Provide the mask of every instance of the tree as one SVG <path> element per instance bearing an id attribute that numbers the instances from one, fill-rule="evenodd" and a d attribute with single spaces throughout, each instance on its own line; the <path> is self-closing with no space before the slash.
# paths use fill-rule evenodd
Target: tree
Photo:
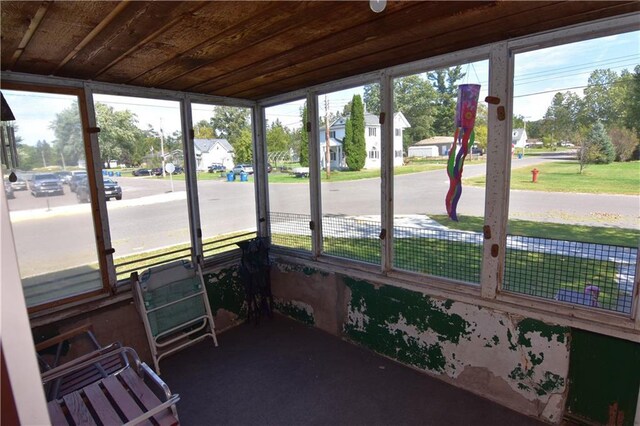
<path id="1" fill-rule="evenodd" d="M 82 128 L 77 100 L 71 106 L 56 114 L 55 118 L 50 124 L 50 129 L 54 131 L 55 139 L 54 146 L 57 151 L 63 154 L 67 165 L 74 164 L 78 164 L 79 160 L 85 160 L 84 142 L 82 132 Z"/>
<path id="2" fill-rule="evenodd" d="M 347 166 L 348 166 L 350 170 L 356 171 L 361 170 L 364 166 L 366 158 L 365 130 L 364 107 L 360 95 L 354 95 L 352 99 L 352 106 L 350 119 L 352 132 L 352 142 L 344 145 Z"/>
<path id="3" fill-rule="evenodd" d="M 235 138 L 234 153 L 234 160 L 236 164 L 247 163 L 252 163 L 252 134 L 250 128 L 246 128 L 241 130 L 239 136 Z"/>
<path id="4" fill-rule="evenodd" d="M 197 139 L 212 139 L 216 138 L 216 134 L 214 128 L 210 122 L 206 120 L 202 120 L 195 124 L 194 129 L 194 137 Z"/>
<path id="5" fill-rule="evenodd" d="M 211 127 L 215 130 L 215 134 L 220 138 L 226 139 L 235 149 L 236 140 L 242 136 L 244 130 L 250 130 L 250 110 L 247 108 L 224 106 L 216 106 L 214 109 L 213 115 L 210 121 Z"/>
<path id="6" fill-rule="evenodd" d="M 615 149 L 601 122 L 597 121 L 591 128 L 585 140 L 586 148 L 586 159 L 587 163 L 593 163 L 608 164 L 615 160 Z"/>
<path id="7" fill-rule="evenodd" d="M 458 81 L 464 78 L 466 74 L 461 71 L 463 67 L 457 66 L 433 71 L 428 73 L 427 77 L 432 83 L 437 93 L 436 104 L 434 111 L 433 131 L 435 135 L 449 135 L 454 133 L 455 129 L 455 111 L 457 100 L 457 95 Z"/>
<path id="8" fill-rule="evenodd" d="M 575 138 L 581 120 L 580 118 L 582 110 L 583 101 L 574 92 L 566 92 L 562 93 L 558 92 L 554 96 L 551 104 L 548 108 L 544 116 L 543 133 L 543 140 L 547 138 L 551 146 L 562 140 L 570 140 Z"/>
<path id="9" fill-rule="evenodd" d="M 620 79 L 616 72 L 609 69 L 597 69 L 592 72 L 588 80 L 588 84 L 584 91 L 584 103 L 585 107 L 584 114 L 585 124 L 591 125 L 598 121 L 602 122 L 604 126 L 608 128 L 620 122 L 623 116 L 623 107 L 624 93 L 626 89 L 623 84 L 618 84 Z"/>
<path id="10" fill-rule="evenodd" d="M 415 142 L 434 135 L 433 126 L 436 95 L 434 87 L 424 78 L 420 75 L 413 75 L 394 79 L 394 111 L 401 111 L 411 126 L 403 131 L 403 148 L 406 152 L 407 148 Z M 364 85 L 364 101 L 368 111 L 379 115 L 380 109 L 380 93 L 378 84 Z"/>
<path id="11" fill-rule="evenodd" d="M 301 166 L 305 167 L 309 167 L 309 133 L 307 132 L 308 112 L 306 102 L 301 110 L 301 118 L 302 126 L 300 134 L 299 157 L 299 162 Z"/>
<path id="12" fill-rule="evenodd" d="M 283 152 L 288 151 L 291 142 L 291 138 L 289 133 L 287 130 L 277 118 L 267 130 L 266 135 L 267 151 L 271 153 L 278 152 Z"/>
<path id="13" fill-rule="evenodd" d="M 51 166 L 57 164 L 56 157 L 55 153 L 50 145 L 44 140 L 38 140 L 35 147 L 35 153 L 37 157 L 35 160 L 39 165 L 40 167 L 44 167 Z"/>
<path id="14" fill-rule="evenodd" d="M 628 161 L 632 159 L 635 150 L 638 145 L 639 140 L 635 133 L 631 130 L 624 128 L 619 128 L 617 127 L 610 130 L 608 134 L 615 150 L 615 161 Z"/>
<path id="15" fill-rule="evenodd" d="M 97 123 L 101 130 L 98 137 L 101 157 L 103 163 L 109 168 L 112 160 L 124 163 L 128 163 L 135 145 L 144 138 L 144 134 L 137 126 L 138 121 L 136 115 L 129 110 L 117 111 L 114 108 L 102 103 L 96 103 L 95 107 Z"/>
<path id="16" fill-rule="evenodd" d="M 636 65 L 633 73 L 627 72 L 623 72 L 623 78 L 626 85 L 626 90 L 624 98 L 625 126 L 627 129 L 634 130 L 638 138 L 640 138 L 640 65 Z"/>

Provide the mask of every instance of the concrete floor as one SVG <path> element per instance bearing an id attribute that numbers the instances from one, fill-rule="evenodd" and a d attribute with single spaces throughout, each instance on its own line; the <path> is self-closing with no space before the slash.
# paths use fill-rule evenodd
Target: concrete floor
<path id="1" fill-rule="evenodd" d="M 178 411 L 182 425 L 461 425 L 538 425 L 542 423 L 387 359 L 321 331 L 278 315 L 273 320 L 263 319 L 258 326 L 242 325 L 220 335 L 217 349 L 209 339 L 161 361 L 162 377 L 174 393 L 181 394 Z"/>

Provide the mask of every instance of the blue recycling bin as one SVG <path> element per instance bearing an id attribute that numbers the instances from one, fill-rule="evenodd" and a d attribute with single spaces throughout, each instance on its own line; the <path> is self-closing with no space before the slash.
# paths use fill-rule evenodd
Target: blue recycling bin
<path id="1" fill-rule="evenodd" d="M 102 170 L 102 174 L 103 176 L 107 176 L 108 175 L 108 171 L 106 170 Z"/>
<path id="2" fill-rule="evenodd" d="M 115 176 L 117 177 L 121 177 L 121 173 L 122 172 L 118 171 L 116 173 L 115 171 Z"/>
<path id="3" fill-rule="evenodd" d="M 241 172 L 240 175 L 240 181 L 243 182 L 247 182 L 248 180 L 248 174 L 244 172 Z"/>
<path id="4" fill-rule="evenodd" d="M 227 175 L 227 181 L 229 182 L 233 182 L 235 180 L 235 176 L 233 172 L 229 172 Z"/>
<path id="5" fill-rule="evenodd" d="M 113 171 L 109 171 L 108 174 L 109 177 L 113 177 L 114 176 L 114 172 Z"/>
<path id="6" fill-rule="evenodd" d="M 523 158 L 523 154 L 522 153 L 518 153 L 517 157 L 519 158 L 517 159 L 522 159 Z"/>

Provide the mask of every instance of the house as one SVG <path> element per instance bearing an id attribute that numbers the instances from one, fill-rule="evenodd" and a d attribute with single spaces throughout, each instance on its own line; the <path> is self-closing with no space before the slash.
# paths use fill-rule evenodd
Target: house
<path id="1" fill-rule="evenodd" d="M 408 157 L 428 157 L 443 156 L 447 155 L 452 145 L 454 138 L 451 136 L 434 136 L 415 143 L 408 148 Z"/>
<path id="2" fill-rule="evenodd" d="M 516 128 L 518 129 L 513 129 L 512 134 L 512 147 L 517 148 L 523 148 L 526 146 L 527 142 L 527 137 L 526 130 L 523 128 Z"/>
<path id="3" fill-rule="evenodd" d="M 214 163 L 221 164 L 225 166 L 228 171 L 234 167 L 234 150 L 230 143 L 225 139 L 194 139 L 195 154 L 197 163 L 196 169 L 199 171 L 207 171 L 209 166 Z"/>
<path id="4" fill-rule="evenodd" d="M 150 2 L 34 2 L 2 1 L 1 88 L 29 101 L 34 115 L 48 108 L 73 109 L 92 193 L 90 205 L 78 205 L 74 197 L 36 199 L 27 195 L 17 202 L 38 203 L 34 209 L 22 210 L 0 190 L 2 310 L 2 424 L 50 424 L 33 340 L 45 334 L 58 335 L 90 323 L 102 344 L 118 341 L 134 348 L 147 363 L 151 354 L 127 278 L 143 261 L 201 263 L 218 331 L 251 331 L 248 339 L 220 338 L 220 348 L 192 346 L 203 362 L 174 362 L 197 379 L 183 385 L 178 409 L 184 424 L 253 424 L 292 407 L 298 411 L 278 423 L 368 424 L 475 423 L 501 424 L 550 423 L 630 425 L 640 423 L 640 300 L 637 247 L 615 247 L 611 257 L 600 260 L 602 244 L 558 240 L 554 232 L 536 253 L 529 237 L 509 234 L 509 214 L 518 196 L 532 197 L 541 191 L 510 191 L 509 153 L 514 62 L 542 48 L 581 49 L 575 42 L 603 41 L 633 35 L 637 41 L 640 4 L 636 1 L 578 2 L 446 2 L 424 1 L 388 2 L 384 11 L 375 14 L 366 2 Z M 393 165 L 384 163 L 379 181 L 329 182 L 320 181 L 318 97 L 323 94 L 374 83 L 379 87 L 382 111 L 392 115 L 394 79 L 452 65 L 473 63 L 485 59 L 489 73 L 488 135 L 485 190 L 464 188 L 463 193 L 486 193 L 478 211 L 483 233 L 436 228 L 422 220 L 415 227 L 395 226 L 402 187 L 416 190 L 403 200 L 423 219 L 431 205 L 442 210 L 447 181 L 443 170 L 423 173 L 440 180 L 428 187 L 415 175 L 394 176 L 383 172 Z M 167 180 L 131 177 L 127 203 L 107 202 L 100 188 L 100 137 L 93 106 L 94 93 L 167 102 L 181 122 L 185 189 L 170 193 Z M 193 105 L 226 106 L 251 110 L 251 137 L 256 173 L 248 182 L 198 181 L 193 126 Z M 267 175 L 266 119 L 268 107 L 307 100 L 311 154 L 309 182 L 277 184 Z M 239 272 L 240 252 L 222 226 L 235 226 L 233 238 L 272 237 L 269 277 L 278 311 L 307 325 L 304 340 L 276 318 L 241 328 L 246 319 L 244 288 Z M 324 346 L 316 335 L 350 345 L 355 356 L 380 354 L 394 363 L 361 362 L 368 370 L 357 391 L 335 380 L 350 375 L 341 355 L 331 353 L 330 362 L 310 376 L 297 374 L 321 357 L 303 351 Z M 394 407 L 381 406 L 398 392 L 397 386 L 372 386 L 367 378 L 398 375 L 409 369 L 416 390 Z M 594 276 L 602 290 L 597 306 L 576 303 L 577 293 L 563 302 L 553 286 L 568 284 L 578 293 L 585 276 Z M 448 410 L 396 421 L 409 404 L 427 404 L 436 400 Z M 220 384 L 207 370 L 211 360 L 231 373 L 233 386 Z M 490 421 L 491 414 L 519 412 L 519 421 Z M 282 335 L 293 338 L 273 351 L 265 351 L 260 342 L 281 342 Z M 382 142 L 391 146 L 389 121 L 377 129 Z M 617 227 L 603 211 L 606 203 L 597 203 L 598 222 Z M 245 393 L 256 389 L 270 394 L 258 404 Z M 324 403 L 332 396 L 350 402 L 346 408 Z M 294 362 L 283 364 L 271 354 L 294 355 Z M 535 213 L 548 209 L 559 218 L 555 205 L 540 203 Z M 308 384 L 322 385 L 316 395 L 304 394 Z M 264 362 L 248 363 L 246 355 L 260 353 Z M 211 416 L 210 408 L 222 408 L 230 417 Z M 375 221 L 362 206 L 373 199 Z M 346 214 L 330 210 L 338 201 L 345 203 Z M 159 190 L 151 196 L 136 197 L 148 187 Z M 204 384 L 214 389 L 188 397 L 186 391 L 201 391 Z M 471 412 L 477 416 L 466 423 L 458 414 Z M 447 386 L 427 387 L 427 378 Z M 254 418 L 240 417 L 256 409 Z"/>
<path id="5" fill-rule="evenodd" d="M 381 126 L 377 115 L 370 113 L 365 113 L 365 133 L 366 157 L 364 169 L 379 169 L 381 166 L 380 149 L 381 139 Z M 343 141 L 345 133 L 346 117 L 340 117 L 330 125 L 330 141 L 329 143 L 332 169 L 347 167 L 343 146 Z M 409 128 L 411 126 L 401 111 L 394 114 L 394 135 L 393 139 L 394 161 L 394 167 L 403 165 L 403 139 L 404 129 Z M 324 168 L 326 151 L 326 131 L 323 126 L 319 132 L 320 161 Z"/>

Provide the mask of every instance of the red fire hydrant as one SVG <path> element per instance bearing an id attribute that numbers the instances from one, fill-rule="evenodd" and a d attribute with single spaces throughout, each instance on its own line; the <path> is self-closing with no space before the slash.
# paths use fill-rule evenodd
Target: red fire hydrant
<path id="1" fill-rule="evenodd" d="M 532 181 L 533 183 L 537 183 L 538 173 L 539 175 L 539 170 L 535 168 L 532 171 L 531 169 L 532 175 Z"/>

